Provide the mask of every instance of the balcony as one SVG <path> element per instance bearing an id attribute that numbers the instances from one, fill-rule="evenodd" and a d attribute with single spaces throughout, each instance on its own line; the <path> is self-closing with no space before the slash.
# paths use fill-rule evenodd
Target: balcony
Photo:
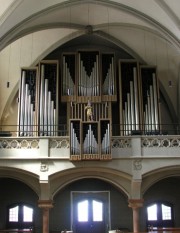
<path id="1" fill-rule="evenodd" d="M 9 126 L 1 126 L 2 130 L 0 136 L 0 159 L 15 159 L 19 158 L 28 159 L 37 159 L 41 158 L 56 159 L 70 159 L 70 138 L 67 129 L 65 125 L 61 125 L 60 129 L 57 133 L 58 136 L 24 136 L 22 137 L 18 136 L 17 126 Z M 111 136 L 111 149 L 112 159 L 137 158 L 165 158 L 180 157 L 180 134 L 170 134 L 175 132 L 178 133 L 179 125 L 173 125 L 166 127 L 164 126 L 160 128 L 167 129 L 165 134 L 161 133 L 156 132 L 146 134 L 142 131 L 138 131 L 134 132 L 130 135 L 126 136 Z M 34 135 L 37 133 L 32 131 L 30 135 Z"/>

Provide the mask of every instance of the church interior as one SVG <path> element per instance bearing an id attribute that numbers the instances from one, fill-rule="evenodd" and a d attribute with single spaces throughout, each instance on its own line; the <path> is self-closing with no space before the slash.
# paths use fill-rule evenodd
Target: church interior
<path id="1" fill-rule="evenodd" d="M 145 232 L 164 233 L 180 232 L 180 65 L 180 0 L 19 0 L 1 0 L 0 15 L 0 188 L 0 233 L 10 232 L 55 233 L 106 233 Z"/>

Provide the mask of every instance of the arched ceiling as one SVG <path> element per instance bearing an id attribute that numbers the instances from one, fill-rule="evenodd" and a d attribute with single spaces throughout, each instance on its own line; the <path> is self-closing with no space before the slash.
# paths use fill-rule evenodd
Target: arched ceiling
<path id="1" fill-rule="evenodd" d="M 178 87 L 180 60 L 180 0 L 42 0 L 1 0 L 0 15 L 0 73 L 2 85 L 0 87 L 3 96 L 0 108 L 0 115 L 4 114 L 16 92 L 19 79 L 19 66 L 29 66 L 36 63 L 57 48 L 62 45 L 66 46 L 73 42 L 78 42 L 80 44 L 86 43 L 88 39 L 85 35 L 92 34 L 94 40 L 98 44 L 106 43 L 108 41 L 112 43 L 113 49 L 117 48 L 124 50 L 128 54 L 144 64 L 154 65 L 158 67 L 158 75 L 160 82 L 161 91 L 164 95 L 174 117 L 180 116 L 178 107 L 180 100 L 178 88 L 169 88 L 168 84 L 170 79 L 174 86 Z M 5 87 L 7 80 L 13 80 L 7 93 Z M 18 62 L 17 56 L 19 56 L 20 64 L 15 64 Z M 97 38 L 100 38 L 99 43 Z"/>
<path id="2" fill-rule="evenodd" d="M 72 1 L 54 0 L 49 1 L 35 0 L 28 1 L 26 0 L 1 0 L 0 19 L 0 49 L 1 49 L 11 42 L 20 37 L 31 32 L 54 27 L 74 28 L 77 30 L 83 30 L 88 25 L 92 25 L 93 31 L 100 30 L 110 33 L 111 27 L 115 27 L 142 28 L 146 31 L 152 31 L 156 34 L 160 35 L 173 43 L 178 47 L 180 42 L 180 5 L 179 0 L 116 0 L 112 1 L 104 0 L 70 0 Z"/>

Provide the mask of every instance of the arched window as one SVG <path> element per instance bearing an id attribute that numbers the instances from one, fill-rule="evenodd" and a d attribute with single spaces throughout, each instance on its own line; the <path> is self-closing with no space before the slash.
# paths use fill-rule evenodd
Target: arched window
<path id="1" fill-rule="evenodd" d="M 172 227 L 174 226 L 173 215 L 173 206 L 170 204 L 169 203 L 157 202 L 152 204 L 147 207 L 147 226 L 160 227 Z"/>
<path id="2" fill-rule="evenodd" d="M 33 225 L 33 208 L 31 206 L 24 204 L 14 204 L 10 206 L 8 206 L 8 215 L 7 228 L 13 228 L 22 229 L 31 228 Z"/>

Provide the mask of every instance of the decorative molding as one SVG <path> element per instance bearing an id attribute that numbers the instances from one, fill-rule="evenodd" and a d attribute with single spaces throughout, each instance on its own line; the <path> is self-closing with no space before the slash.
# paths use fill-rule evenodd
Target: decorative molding
<path id="1" fill-rule="evenodd" d="M 41 163 L 40 167 L 40 171 L 42 172 L 46 172 L 50 169 L 49 168 L 48 164 L 45 163 Z"/>
<path id="2" fill-rule="evenodd" d="M 141 160 L 136 160 L 133 162 L 134 168 L 134 170 L 141 170 L 142 169 L 142 165 Z"/>
<path id="3" fill-rule="evenodd" d="M 39 149 L 39 139 L 18 139 L 20 138 L 16 139 L 12 138 L 13 139 L 0 139 L 0 149 Z"/>

